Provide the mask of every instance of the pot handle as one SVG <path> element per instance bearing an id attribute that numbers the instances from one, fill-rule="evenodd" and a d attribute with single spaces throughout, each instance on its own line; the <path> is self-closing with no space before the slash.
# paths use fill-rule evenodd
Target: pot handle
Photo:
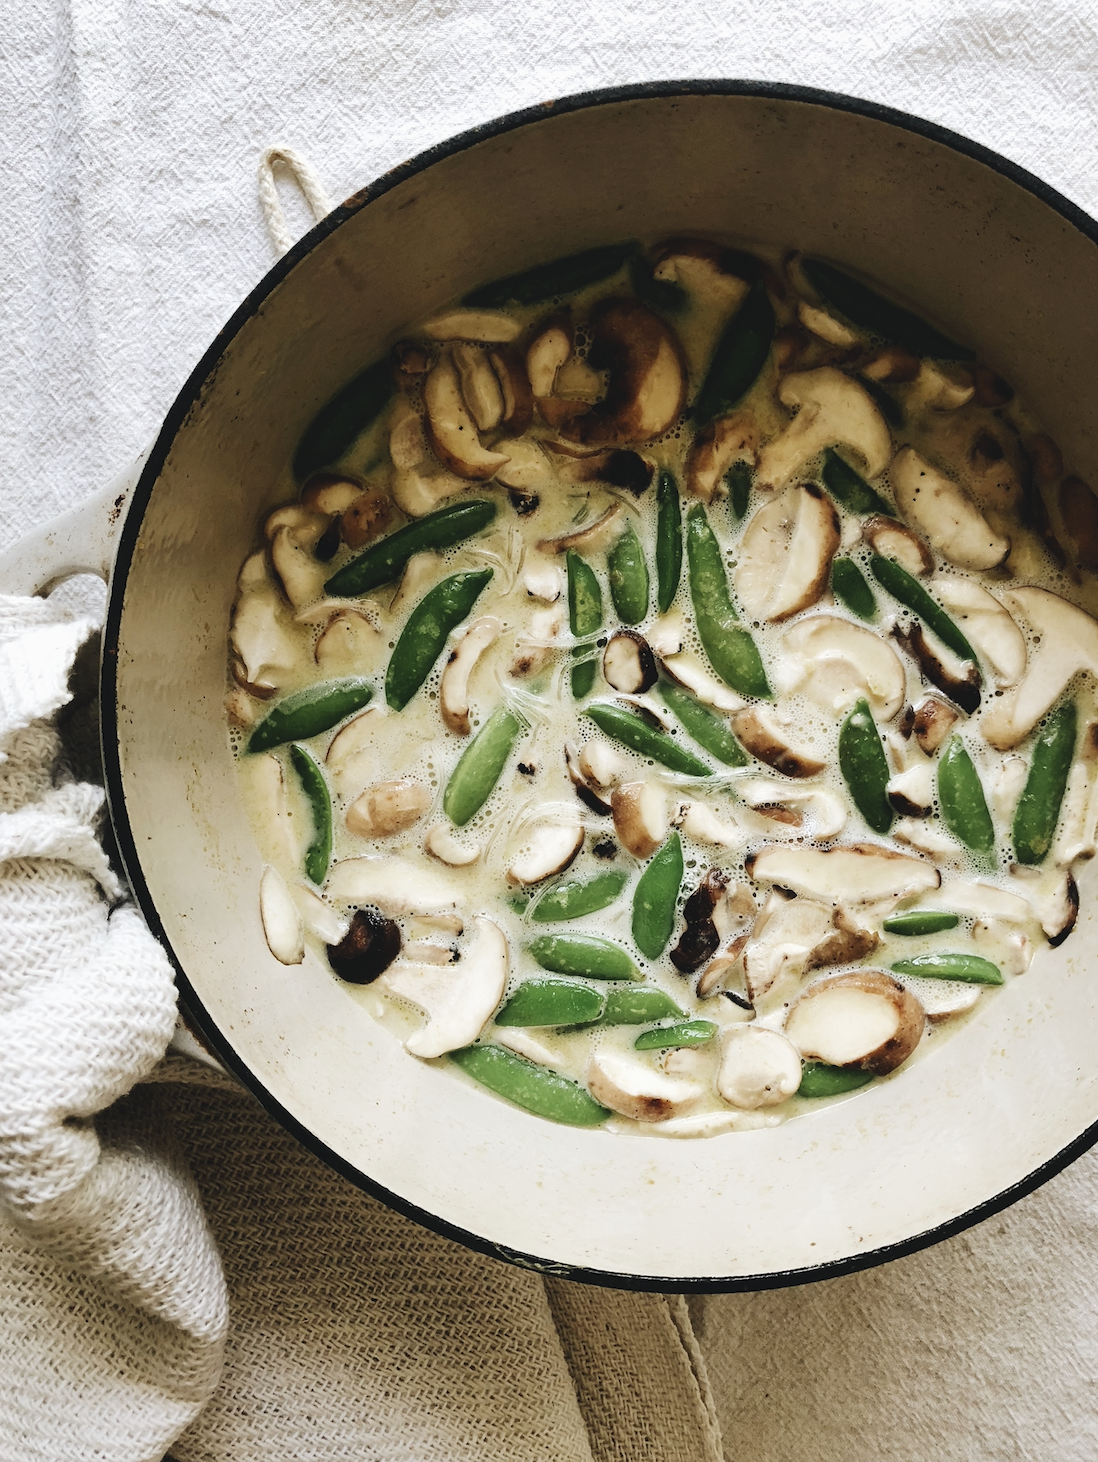
<path id="1" fill-rule="evenodd" d="M 34 528 L 0 554 L 0 593 L 16 595 L 45 595 L 62 582 L 79 574 L 91 574 L 108 581 L 121 526 L 150 449 L 146 449 L 135 461 L 108 484 L 70 510 Z"/>

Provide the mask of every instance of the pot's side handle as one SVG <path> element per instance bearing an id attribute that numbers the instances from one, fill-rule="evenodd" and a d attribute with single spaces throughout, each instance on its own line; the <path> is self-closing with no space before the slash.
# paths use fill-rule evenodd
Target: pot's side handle
<path id="1" fill-rule="evenodd" d="M 93 574 L 105 580 L 109 579 L 121 525 L 148 454 L 148 449 L 115 479 L 72 509 L 36 527 L 0 554 L 0 593 L 19 595 L 44 595 L 65 580 L 81 574 Z"/>

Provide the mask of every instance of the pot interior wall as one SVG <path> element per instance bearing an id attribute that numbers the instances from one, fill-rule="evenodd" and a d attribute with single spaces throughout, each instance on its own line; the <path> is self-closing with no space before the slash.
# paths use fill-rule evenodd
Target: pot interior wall
<path id="1" fill-rule="evenodd" d="M 889 282 L 1017 385 L 1084 477 L 1098 469 L 1098 434 L 1087 385 L 1098 377 L 1098 250 L 1078 229 L 1010 179 L 946 146 L 895 125 L 815 103 L 719 95 L 635 98 L 539 119 L 440 159 L 354 212 L 254 306 L 177 429 L 155 454 L 140 531 L 119 571 L 118 738 L 122 788 L 113 798 L 135 878 L 213 1027 L 256 1084 L 345 1164 L 435 1220 L 540 1260 L 625 1276 L 713 1284 L 853 1259 L 935 1228 L 1020 1182 L 1098 1119 L 1092 1053 L 1098 1044 L 1098 1010 L 1088 991 L 1096 931 L 1085 886 L 1082 928 L 927 1061 L 858 1097 L 779 1128 L 687 1144 L 561 1129 L 530 1117 L 405 1054 L 316 959 L 287 970 L 268 956 L 258 918 L 259 858 L 242 812 L 222 712 L 228 619 L 236 576 L 262 506 L 290 496 L 289 459 L 304 425 L 337 388 L 389 346 L 406 323 L 479 283 L 541 260 L 620 238 L 692 232 L 806 248 Z"/>

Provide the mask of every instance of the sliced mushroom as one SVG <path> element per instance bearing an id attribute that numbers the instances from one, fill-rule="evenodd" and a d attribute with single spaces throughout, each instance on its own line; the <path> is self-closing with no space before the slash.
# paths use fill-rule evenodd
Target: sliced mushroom
<path id="1" fill-rule="evenodd" d="M 886 785 L 886 794 L 891 805 L 902 815 L 910 817 L 927 817 L 933 807 L 935 791 L 933 771 L 933 763 L 927 761 L 891 778 Z"/>
<path id="2" fill-rule="evenodd" d="M 981 679 L 977 666 L 969 661 L 962 661 L 938 639 L 927 631 L 919 621 L 913 619 L 906 627 L 894 626 L 892 634 L 919 665 L 922 675 L 970 715 L 979 708 L 981 697 Z"/>
<path id="3" fill-rule="evenodd" d="M 1021 894 L 1026 898 L 1050 945 L 1056 948 L 1065 941 L 1075 927 L 1079 908 L 1078 888 L 1071 871 L 1059 869 L 1040 869 L 1014 865 L 1011 869 L 1011 874 Z"/>
<path id="4" fill-rule="evenodd" d="M 722 846 L 737 851 L 745 845 L 749 834 L 735 822 L 726 822 L 719 818 L 706 803 L 693 801 L 685 804 L 681 811 L 678 823 L 683 833 L 695 840 L 717 846 Z"/>
<path id="5" fill-rule="evenodd" d="M 860 373 L 868 378 L 884 384 L 898 384 L 913 381 L 919 373 L 921 362 L 919 357 L 897 345 L 887 345 L 875 351 L 868 361 L 860 367 Z"/>
<path id="6" fill-rule="evenodd" d="M 785 1024 L 786 1035 L 801 1054 L 833 1066 L 859 1069 L 882 1075 L 894 1070 L 912 1055 L 925 1030 L 924 1010 L 914 994 L 891 976 L 876 970 L 858 970 L 822 979 L 805 990 L 791 1008 Z"/>
<path id="7" fill-rule="evenodd" d="M 840 541 L 839 517 L 833 505 L 818 486 L 791 487 L 762 506 L 753 515 L 743 535 L 735 577 L 736 589 L 746 614 L 753 619 L 783 620 L 815 603 L 827 587 L 831 561 Z"/>
<path id="8" fill-rule="evenodd" d="M 572 549 L 582 554 L 603 552 L 609 549 L 625 529 L 627 520 L 625 507 L 619 502 L 614 502 L 595 522 L 557 537 L 539 541 L 537 547 L 541 552 L 560 554 Z"/>
<path id="9" fill-rule="evenodd" d="M 413 555 L 407 561 L 397 590 L 389 606 L 390 614 L 397 616 L 418 602 L 429 585 L 434 582 L 444 567 L 444 561 L 439 553 L 431 551 L 424 551 Z"/>
<path id="10" fill-rule="evenodd" d="M 732 730 L 748 752 L 785 776 L 801 779 L 817 775 L 825 769 L 825 764 L 789 742 L 773 711 L 761 706 L 750 706 L 732 716 Z"/>
<path id="11" fill-rule="evenodd" d="M 424 384 L 427 436 L 432 448 L 443 463 L 459 477 L 475 480 L 489 479 L 510 460 L 506 455 L 485 449 L 480 442 L 475 422 L 464 402 L 458 372 L 452 356 L 444 352 L 428 375 Z"/>
<path id="12" fill-rule="evenodd" d="M 972 569 L 989 569 L 1003 562 L 1010 550 L 1010 540 L 994 531 L 978 508 L 967 498 L 959 486 L 932 467 L 910 447 L 902 447 L 892 461 L 890 479 L 898 507 L 905 517 L 916 524 L 934 546 L 952 563 Z"/>
<path id="13" fill-rule="evenodd" d="M 745 865 L 748 876 L 758 881 L 769 882 L 799 893 L 833 902 L 864 903 L 881 899 L 907 897 L 939 886 L 941 879 L 938 869 L 924 859 L 900 853 L 877 844 L 852 844 L 826 849 L 779 845 L 766 846 L 749 856 Z"/>
<path id="14" fill-rule="evenodd" d="M 929 408 L 938 411 L 954 411 L 970 402 L 976 392 L 972 377 L 960 367 L 954 367 L 955 375 L 949 375 L 939 365 L 927 360 L 923 360 L 906 399 L 909 409 Z"/>
<path id="15" fill-rule="evenodd" d="M 355 911 L 346 934 L 339 942 L 328 946 L 327 953 L 330 965 L 339 977 L 349 983 L 370 984 L 389 968 L 400 953 L 402 940 L 399 928 L 392 919 L 385 917 L 377 908 L 367 907 Z"/>
<path id="16" fill-rule="evenodd" d="M 602 401 L 559 428 L 564 438 L 589 445 L 618 446 L 643 443 L 661 435 L 677 420 L 686 401 L 686 370 L 679 341 L 672 330 L 655 313 L 633 298 L 614 298 L 602 300 L 592 312 L 589 323 L 592 340 L 588 358 L 593 369 L 609 371 L 608 387 Z"/>
<path id="17" fill-rule="evenodd" d="M 982 880 L 952 879 L 943 886 L 930 902 L 934 905 L 956 913 L 1005 920 L 1015 923 L 1025 923 L 1031 916 L 1031 910 L 1026 897 Z"/>
<path id="18" fill-rule="evenodd" d="M 426 462 L 416 467 L 396 470 L 393 475 L 391 485 L 392 499 L 404 514 L 414 518 L 423 517 L 433 511 L 446 499 L 467 489 L 469 483 L 463 478 Z"/>
<path id="19" fill-rule="evenodd" d="M 479 844 L 462 842 L 454 834 L 452 827 L 449 823 L 441 822 L 431 827 L 426 836 L 424 845 L 427 852 L 444 864 L 454 867 L 464 867 L 476 862 L 480 856 L 481 850 Z"/>
<path id="20" fill-rule="evenodd" d="M 469 698 L 469 680 L 473 670 L 480 658 L 502 633 L 503 623 L 497 617 L 488 615 L 475 619 L 451 654 L 442 673 L 439 689 L 439 701 L 442 718 L 447 728 L 461 735 L 468 735 L 471 729 Z"/>
<path id="21" fill-rule="evenodd" d="M 584 744 L 578 759 L 580 771 L 587 781 L 602 789 L 611 787 L 630 771 L 633 764 L 611 747 L 607 742 L 593 738 Z"/>
<path id="22" fill-rule="evenodd" d="M 717 1090 L 723 1100 L 738 1108 L 752 1110 L 781 1103 L 797 1092 L 802 1076 L 802 1065 L 799 1053 L 785 1036 L 768 1028 L 754 1025 L 738 1025 L 725 1032 L 722 1041 L 722 1056 L 717 1078 Z"/>
<path id="23" fill-rule="evenodd" d="M 920 748 L 928 756 L 932 756 L 943 745 L 959 718 L 955 708 L 936 696 L 929 696 L 914 710 L 913 733 Z"/>
<path id="24" fill-rule="evenodd" d="M 1070 868 L 1076 861 L 1093 857 L 1098 849 L 1098 792 L 1092 779 L 1093 765 L 1080 759 L 1072 765 L 1062 803 L 1059 823 L 1050 855 L 1056 867 Z M 1021 761 L 1021 758 L 1011 757 L 1007 761 Z"/>
<path id="25" fill-rule="evenodd" d="M 995 812 L 1004 823 L 1009 823 L 1012 819 L 1019 799 L 1024 789 L 1028 776 L 1028 766 L 1023 756 L 1011 755 L 1004 758 L 991 780 L 991 801 Z"/>
<path id="26" fill-rule="evenodd" d="M 862 525 L 863 535 L 878 555 L 895 560 L 909 573 L 916 577 L 924 577 L 934 570 L 933 556 L 924 540 L 910 528 L 892 519 L 876 516 L 868 519 Z"/>
<path id="27" fill-rule="evenodd" d="M 364 491 L 365 483 L 361 478 L 326 472 L 319 472 L 311 475 L 302 486 L 301 505 L 307 511 L 321 515 L 329 519 L 333 516 L 342 514 Z"/>
<path id="28" fill-rule="evenodd" d="M 562 633 L 565 622 L 564 606 L 559 604 L 535 612 L 531 616 L 525 631 L 517 643 L 517 652 L 508 672 L 513 676 L 519 677 L 537 673 L 549 662 L 556 650 L 555 642 Z"/>
<path id="29" fill-rule="evenodd" d="M 448 880 L 420 861 L 413 862 L 401 856 L 391 854 L 344 859 L 334 864 L 329 875 L 326 893 L 334 900 L 356 905 L 374 905 L 385 915 L 393 917 L 409 914 L 449 913 L 455 909 L 460 897 L 459 891 Z"/>
<path id="30" fill-rule="evenodd" d="M 342 609 L 331 618 L 316 644 L 314 654 L 317 664 L 329 674 L 357 669 L 374 661 L 383 643 L 381 635 L 365 616 L 354 610 Z"/>
<path id="31" fill-rule="evenodd" d="M 743 708 L 745 702 L 707 669 L 698 657 L 689 652 L 664 653 L 663 665 L 670 676 L 704 703 L 724 712 L 732 713 Z M 668 644 L 674 641 L 664 640 Z"/>
<path id="32" fill-rule="evenodd" d="M 537 335 L 527 350 L 526 359 L 526 370 L 534 398 L 538 400 L 553 396 L 558 372 L 571 356 L 573 347 L 573 338 L 570 324 L 562 320 L 555 320 Z"/>
<path id="33" fill-rule="evenodd" d="M 304 928 L 301 916 L 280 873 L 273 866 L 267 865 L 261 878 L 259 897 L 261 919 L 267 944 L 273 956 L 284 965 L 298 965 L 304 960 Z"/>
<path id="34" fill-rule="evenodd" d="M 422 327 L 422 333 L 432 340 L 451 341 L 456 340 L 498 344 L 513 341 L 521 332 L 522 324 L 510 315 L 502 312 L 464 308 L 455 308 L 433 318 Z"/>
<path id="35" fill-rule="evenodd" d="M 338 945 L 346 936 L 349 930 L 350 920 L 338 912 L 310 887 L 296 883 L 290 890 L 290 894 L 307 930 L 328 945 Z"/>
<path id="36" fill-rule="evenodd" d="M 375 740 L 379 723 L 385 712 L 380 706 L 369 706 L 340 729 L 330 744 L 325 757 L 325 763 L 338 791 L 345 794 L 353 787 L 361 787 L 377 766 L 377 754 Z"/>
<path id="37" fill-rule="evenodd" d="M 565 581 L 564 574 L 559 565 L 550 561 L 535 563 L 527 568 L 522 577 L 522 585 L 528 596 L 535 598 L 547 603 L 555 603 L 561 596 L 564 591 Z"/>
<path id="38" fill-rule="evenodd" d="M 1087 613 L 1047 590 L 1035 587 L 1004 591 L 1003 598 L 1009 611 L 1027 622 L 1035 636 L 1023 680 L 988 704 L 980 721 L 981 731 L 992 746 L 1005 751 L 1021 741 L 1058 699 L 1073 676 L 1081 670 L 1098 676 L 1098 625 Z"/>
<path id="39" fill-rule="evenodd" d="M 246 730 L 255 725 L 260 713 L 260 702 L 273 696 L 275 692 L 274 687 L 252 687 L 247 685 L 235 684 L 228 690 L 223 704 L 227 719 L 235 727 Z M 241 677 L 243 673 L 241 666 L 240 671 Z"/>
<path id="40" fill-rule="evenodd" d="M 636 858 L 642 861 L 651 857 L 663 841 L 669 826 L 666 794 L 658 781 L 651 780 L 626 782 L 614 788 L 611 801 L 615 832 L 622 845 Z"/>
<path id="41" fill-rule="evenodd" d="M 320 597 L 329 571 L 326 565 L 315 557 L 313 549 L 316 540 L 303 541 L 301 530 L 285 525 L 276 529 L 271 540 L 270 549 L 272 565 L 282 585 L 286 597 L 295 609 L 311 603 Z"/>
<path id="42" fill-rule="evenodd" d="M 728 874 L 711 867 L 686 900 L 682 911 L 686 926 L 676 946 L 670 953 L 671 962 L 681 973 L 692 973 L 713 956 L 719 945 L 721 937 L 714 919 L 714 912 L 724 897 L 728 882 Z"/>
<path id="43" fill-rule="evenodd" d="M 845 826 L 848 816 L 846 807 L 834 792 L 822 786 L 801 787 L 772 781 L 765 778 L 752 778 L 738 782 L 736 790 L 745 803 L 754 809 L 786 807 L 802 810 L 809 820 L 811 833 L 817 840 L 824 840 L 837 836 Z"/>
<path id="44" fill-rule="evenodd" d="M 488 358 L 498 382 L 502 398 L 502 415 L 498 425 L 506 437 L 520 437 L 527 431 L 533 419 L 533 395 L 523 359 L 519 352 L 511 347 L 502 345 L 488 352 Z"/>
<path id="45" fill-rule="evenodd" d="M 891 720 L 903 705 L 906 689 L 906 676 L 903 665 L 890 645 L 872 630 L 835 615 L 817 614 L 798 623 L 785 633 L 782 644 L 791 657 L 799 657 L 793 668 L 799 672 L 797 683 L 811 699 L 834 715 L 842 715 L 864 696 L 877 718 L 884 721 Z"/>
<path id="46" fill-rule="evenodd" d="M 471 940 L 459 963 L 450 966 L 420 965 L 397 966 L 382 976 L 387 990 L 421 1008 L 428 1017 L 426 1025 L 405 1040 L 405 1049 L 423 1059 L 431 1059 L 473 1043 L 493 1014 L 505 991 L 508 974 L 508 945 L 505 936 L 495 923 L 480 915 L 473 920 Z"/>
<path id="47" fill-rule="evenodd" d="M 652 272 L 655 279 L 682 286 L 695 297 L 696 313 L 702 315 L 719 314 L 725 317 L 740 304 L 748 292 L 751 279 L 759 277 L 758 262 L 706 240 L 681 238 L 665 241 L 657 250 Z"/>
<path id="48" fill-rule="evenodd" d="M 346 507 L 341 516 L 340 529 L 343 540 L 350 548 L 360 548 L 373 541 L 388 524 L 392 516 L 393 502 L 388 493 L 378 487 L 370 487 L 363 491 Z"/>
<path id="49" fill-rule="evenodd" d="M 535 824 L 529 831 L 527 845 L 519 856 L 513 860 L 507 871 L 507 878 L 510 883 L 529 886 L 537 883 L 567 868 L 575 858 L 583 845 L 584 833 L 581 825 L 544 822 Z"/>
<path id="50" fill-rule="evenodd" d="M 877 947 L 880 937 L 873 931 L 859 926 L 845 910 L 809 897 L 793 897 L 774 889 L 756 919 L 743 951 L 743 965 L 748 997 L 755 1005 L 787 976 L 798 977 L 819 966 L 862 959 Z"/>
<path id="51" fill-rule="evenodd" d="M 568 453 L 561 465 L 561 476 L 572 483 L 599 482 L 622 488 L 639 497 L 649 486 L 655 471 L 655 463 L 632 450 L 614 449 L 576 457 Z M 548 443 L 549 450 L 560 454 L 561 444 Z"/>
<path id="52" fill-rule="evenodd" d="M 595 785 L 585 775 L 580 764 L 580 760 L 572 746 L 566 743 L 564 748 L 566 767 L 570 779 L 581 801 L 598 816 L 611 816 L 612 808 Z"/>
<path id="53" fill-rule="evenodd" d="M 239 663 L 245 688 L 261 698 L 268 698 L 281 688 L 297 669 L 302 654 L 284 623 L 281 595 L 270 580 L 256 583 L 253 576 L 238 597 L 233 610 L 230 638 L 232 649 Z M 264 556 L 257 553 L 249 563 L 259 560 L 263 566 Z"/>
<path id="54" fill-rule="evenodd" d="M 461 341 L 452 347 L 452 357 L 458 376 L 463 400 L 478 431 L 483 432 L 491 431 L 500 424 L 504 412 L 503 394 L 499 380 L 485 351 Z"/>
<path id="55" fill-rule="evenodd" d="M 410 827 L 424 815 L 432 800 L 432 793 L 426 785 L 411 777 L 404 777 L 378 782 L 367 789 L 348 807 L 345 820 L 348 831 L 355 835 L 370 838 L 387 837 Z"/>
<path id="56" fill-rule="evenodd" d="M 972 645 L 994 671 L 997 685 L 1003 689 L 1015 686 L 1024 673 L 1027 659 L 1025 639 L 1007 609 L 991 594 L 974 581 L 943 574 L 931 581 L 931 588 L 951 613 Z"/>
<path id="57" fill-rule="evenodd" d="M 680 1115 L 696 1103 L 704 1093 L 704 1087 L 698 1082 L 672 1077 L 632 1056 L 605 1048 L 596 1048 L 590 1059 L 586 1075 L 588 1090 L 595 1100 L 621 1115 L 636 1121 L 659 1122 Z"/>
<path id="58" fill-rule="evenodd" d="M 1023 481 L 1029 478 L 1029 467 L 1016 431 L 1011 424 L 973 405 L 943 415 L 935 413 L 924 438 L 926 448 L 956 476 L 968 498 L 983 512 L 1018 513 L 1023 507 Z"/>
<path id="59" fill-rule="evenodd" d="M 609 640 L 603 655 L 603 675 L 607 683 L 614 689 L 627 694 L 640 694 L 650 689 L 659 678 L 654 655 L 644 637 L 632 630 L 618 630 Z"/>
<path id="60" fill-rule="evenodd" d="M 797 304 L 797 315 L 802 325 L 813 334 L 829 344 L 845 349 L 849 349 L 859 344 L 861 337 L 852 329 L 838 320 L 824 309 L 818 308 L 802 300 Z"/>
<path id="61" fill-rule="evenodd" d="M 942 832 L 935 826 L 913 818 L 902 818 L 892 827 L 892 836 L 898 841 L 913 847 L 938 862 L 956 865 L 963 861 L 965 851 L 957 841 Z"/>
<path id="62" fill-rule="evenodd" d="M 841 444 L 854 450 L 864 460 L 868 477 L 877 477 L 888 464 L 892 442 L 887 424 L 865 388 L 836 367 L 827 366 L 808 371 L 785 375 L 777 392 L 783 405 L 800 408 L 794 418 L 779 436 L 767 444 L 759 454 L 757 480 L 760 487 L 775 489 L 785 488 L 800 469 L 825 448 Z"/>
<path id="63" fill-rule="evenodd" d="M 720 418 L 699 429 L 694 438 L 687 456 L 684 477 L 686 491 L 708 503 L 724 492 L 724 480 L 735 460 L 746 459 L 754 463 L 759 441 L 759 428 L 754 416 L 746 412 L 739 412 Z"/>
<path id="64" fill-rule="evenodd" d="M 560 1057 L 547 1046 L 528 1029 L 516 1027 L 497 1027 L 493 1033 L 495 1042 L 523 1058 L 537 1065 L 553 1067 L 559 1064 Z"/>
<path id="65" fill-rule="evenodd" d="M 685 624 L 681 611 L 673 610 L 656 621 L 649 629 L 647 637 L 654 652 L 665 659 L 677 655 L 682 651 L 685 637 Z"/>
<path id="66" fill-rule="evenodd" d="M 896 975 L 898 982 L 911 991 L 922 1006 L 927 1020 L 934 1024 L 974 1009 L 986 987 L 951 981 Z"/>
<path id="67" fill-rule="evenodd" d="M 744 951 L 748 942 L 748 934 L 740 934 L 730 942 L 728 948 L 718 953 L 700 973 L 695 991 L 698 999 L 706 999 L 718 993 L 727 995 L 737 1014 L 736 1018 L 747 1019 L 754 1017 L 754 1009 L 745 993 L 741 994 L 728 990 L 728 986 L 735 985 L 741 990 L 746 990 L 746 974 L 744 968 Z"/>
<path id="68" fill-rule="evenodd" d="M 1018 976 L 1027 972 L 1035 951 L 1027 933 L 1015 924 L 993 918 L 977 920 L 973 925 L 972 934 L 973 941 L 982 954 L 996 964 L 1003 974 L 1010 976 Z M 935 1014 L 924 1000 L 929 1018 L 935 1018 Z"/>

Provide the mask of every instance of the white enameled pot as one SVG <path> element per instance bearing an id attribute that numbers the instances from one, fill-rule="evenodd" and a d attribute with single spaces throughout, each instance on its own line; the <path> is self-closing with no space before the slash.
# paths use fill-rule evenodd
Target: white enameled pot
<path id="1" fill-rule="evenodd" d="M 559 1127 L 525 1114 L 433 1065 L 410 1058 L 315 955 L 288 969 L 268 955 L 257 911 L 261 861 L 243 812 L 223 712 L 227 629 L 236 576 L 262 510 L 289 492 L 288 463 L 304 427 L 337 389 L 390 346 L 404 325 L 479 284 L 549 258 L 632 237 L 692 233 L 805 248 L 884 281 L 1013 381 L 1081 474 L 1098 478 L 1098 421 L 1091 396 L 1098 373 L 1098 226 L 1034 178 L 965 140 L 898 113 L 828 94 L 741 82 L 652 85 L 552 103 L 462 136 L 389 174 L 340 206 L 277 265 L 227 324 L 175 403 L 128 499 L 111 577 L 102 684 L 104 752 L 117 837 L 136 896 L 175 961 L 188 1014 L 215 1052 L 302 1141 L 354 1181 L 441 1233 L 516 1262 L 594 1282 L 657 1289 L 736 1289 L 800 1282 L 883 1261 L 955 1232 L 1033 1188 L 1098 1137 L 1098 879 L 1083 875 L 1080 926 L 932 1055 L 884 1082 L 777 1128 L 688 1143 Z M 126 503 L 123 482 L 62 528 L 47 528 L 25 552 L 23 588 L 38 588 L 65 569 L 103 566 L 111 550 L 105 517 Z"/>

